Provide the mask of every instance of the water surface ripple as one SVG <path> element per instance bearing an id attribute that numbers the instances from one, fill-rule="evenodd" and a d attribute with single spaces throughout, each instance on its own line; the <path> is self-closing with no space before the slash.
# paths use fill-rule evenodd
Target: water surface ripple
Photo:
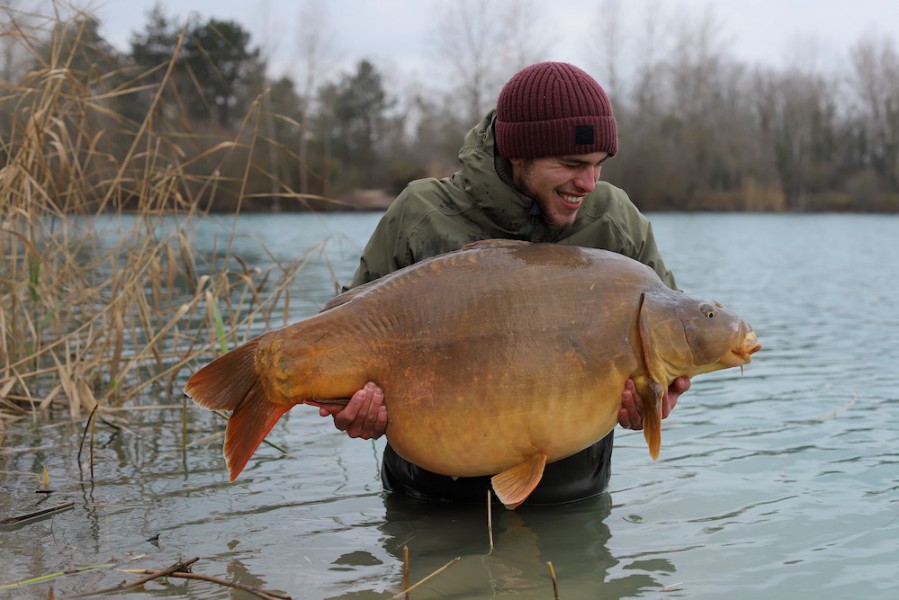
<path id="1" fill-rule="evenodd" d="M 562 598 L 886 599 L 895 597 L 899 575 L 899 309 L 899 218 L 892 215 L 651 215 L 661 248 L 682 289 L 714 299 L 736 310 L 754 325 L 765 348 L 741 376 L 737 370 L 700 376 L 664 425 L 661 458 L 651 462 L 640 432 L 617 431 L 611 491 L 602 497 L 568 506 L 494 512 L 494 549 L 490 553 L 484 507 L 423 506 L 382 495 L 377 471 L 382 442 L 353 441 L 337 433 L 312 410 L 295 410 L 276 426 L 269 439 L 289 449 L 288 457 L 263 446 L 237 481 L 229 484 L 221 456 L 221 419 L 191 408 L 184 450 L 178 409 L 126 413 L 127 429 L 97 428 L 94 483 L 80 483 L 76 459 L 82 423 L 42 422 L 8 429 L 0 459 L 0 519 L 34 507 L 35 474 L 47 465 L 55 491 L 45 504 L 74 500 L 74 509 L 27 525 L 0 530 L 0 586 L 65 569 L 115 562 L 122 568 L 161 568 L 181 557 L 201 556 L 195 571 L 291 594 L 295 598 L 388 598 L 401 589 L 403 546 L 409 547 L 413 582 L 458 556 L 461 560 L 413 594 L 415 598 L 552 598 L 547 561 L 553 562 Z M 295 285 L 294 319 L 313 313 L 335 292 L 333 273 L 346 282 L 378 215 L 247 216 L 237 248 L 247 262 L 264 266 L 269 257 L 256 249 L 262 238 L 274 256 L 288 261 L 327 236 L 327 250 L 314 258 Z M 0 589 L 0 597 L 46 598 L 51 584 L 58 596 L 112 585 L 129 577 L 107 567 L 15 589 Z M 127 597 L 229 598 L 229 592 L 213 584 L 173 580 L 152 582 Z M 229 222 L 211 217 L 197 233 L 198 247 L 227 229 Z M 155 397 L 147 404 L 179 404 L 180 398 Z"/>

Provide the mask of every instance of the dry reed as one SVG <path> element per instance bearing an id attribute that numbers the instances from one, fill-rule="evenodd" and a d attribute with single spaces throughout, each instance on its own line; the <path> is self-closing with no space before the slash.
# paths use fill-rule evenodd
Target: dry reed
<path id="1" fill-rule="evenodd" d="M 248 191 L 255 147 L 262 141 L 258 101 L 235 130 L 204 137 L 186 127 L 171 76 L 175 60 L 148 73 L 105 72 L 94 63 L 84 64 L 87 21 L 77 17 L 29 29 L 8 8 L 5 35 L 17 38 L 33 66 L 14 84 L 0 87 L 0 439 L 4 424 L 49 409 L 64 409 L 74 418 L 83 418 L 97 407 L 124 406 L 149 390 L 169 395 L 178 394 L 187 369 L 275 319 L 275 312 L 289 307 L 289 285 L 303 265 L 302 259 L 261 272 L 251 271 L 231 249 L 231 239 L 224 239 L 211 258 L 203 261 L 192 243 L 195 226 L 226 187 L 236 192 L 235 222 Z M 148 103 L 143 116 L 127 116 L 122 99 L 139 97 Z"/>

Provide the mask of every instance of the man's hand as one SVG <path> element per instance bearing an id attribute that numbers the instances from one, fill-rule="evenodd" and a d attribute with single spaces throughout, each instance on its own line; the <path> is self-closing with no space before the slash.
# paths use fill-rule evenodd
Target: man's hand
<path id="1" fill-rule="evenodd" d="M 627 379 L 622 397 L 622 404 L 619 414 L 619 424 L 626 428 L 637 430 L 643 430 L 643 410 L 642 401 L 637 393 L 633 380 Z M 678 377 L 670 384 L 667 395 L 667 401 L 662 404 L 662 419 L 666 418 L 674 408 L 680 395 L 688 390 L 692 386 L 688 377 Z"/>
<path id="2" fill-rule="evenodd" d="M 376 439 L 385 433 L 387 425 L 387 411 L 384 401 L 384 394 L 382 389 L 372 382 L 368 382 L 363 388 L 355 393 L 345 408 L 338 413 L 334 414 L 334 423 L 336 428 L 347 433 L 351 438 Z M 327 416 L 332 413 L 325 409 L 320 409 L 320 416 Z"/>

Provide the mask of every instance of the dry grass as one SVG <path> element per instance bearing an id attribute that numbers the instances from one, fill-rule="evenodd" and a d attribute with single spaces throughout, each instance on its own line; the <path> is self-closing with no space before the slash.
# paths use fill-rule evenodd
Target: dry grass
<path id="1" fill-rule="evenodd" d="M 253 148 L 260 138 L 255 106 L 231 138 L 204 139 L 186 134 L 175 104 L 162 105 L 163 90 L 170 89 L 171 64 L 158 69 L 153 87 L 146 85 L 144 74 L 112 73 L 77 66 L 84 24 L 55 22 L 41 31 L 27 30 L 12 16 L 6 36 L 17 36 L 34 66 L 17 83 L 0 88 L 0 356 L 0 437 L 4 423 L 52 409 L 65 409 L 74 418 L 85 416 L 97 406 L 120 406 L 151 390 L 178 397 L 187 366 L 208 358 L 289 303 L 287 286 L 300 268 L 301 261 L 264 273 L 250 272 L 230 250 L 230 240 L 223 240 L 214 260 L 202 262 L 192 244 L 193 227 L 225 184 L 237 190 L 236 219 L 252 171 Z M 135 118 L 114 109 L 118 100 L 139 94 L 151 100 L 145 115 Z M 52 29 L 67 31 L 40 48 L 36 41 Z M 240 160 L 239 175 L 226 181 L 222 167 Z M 112 222 L 119 222 L 119 231 L 108 231 Z"/>

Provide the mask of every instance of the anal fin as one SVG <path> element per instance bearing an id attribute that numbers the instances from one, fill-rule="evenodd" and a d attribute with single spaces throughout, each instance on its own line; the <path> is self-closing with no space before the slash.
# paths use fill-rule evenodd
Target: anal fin
<path id="1" fill-rule="evenodd" d="M 538 484 L 542 478 L 548 455 L 542 453 L 530 456 L 527 460 L 492 477 L 491 481 L 494 491 L 501 502 L 510 510 L 517 508 L 530 494 Z"/>

